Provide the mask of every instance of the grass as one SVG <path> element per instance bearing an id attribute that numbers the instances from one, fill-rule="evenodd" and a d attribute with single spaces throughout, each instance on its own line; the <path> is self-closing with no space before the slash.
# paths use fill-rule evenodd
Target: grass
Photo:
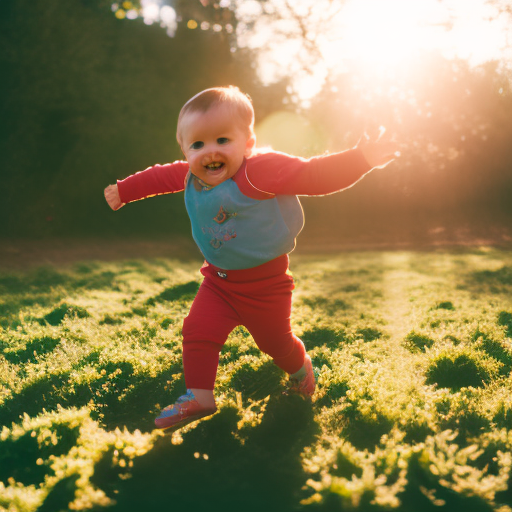
<path id="1" fill-rule="evenodd" d="M 156 413 L 184 392 L 181 362 L 181 327 L 200 282 L 199 261 L 180 262 L 169 259 L 127 260 L 116 262 L 86 261 L 58 268 L 47 266 L 21 272 L 0 273 L 0 510 L 25 512 L 70 510 L 117 511 L 155 510 L 270 511 L 499 511 L 512 511 L 512 278 L 512 252 L 482 248 L 455 252 L 375 252 L 292 256 L 292 269 L 296 282 L 292 320 L 295 333 L 302 338 L 319 372 L 317 393 L 313 405 L 296 396 L 282 395 L 287 376 L 258 351 L 244 327 L 234 329 L 221 353 L 216 392 L 220 412 L 169 436 L 152 429 Z"/>

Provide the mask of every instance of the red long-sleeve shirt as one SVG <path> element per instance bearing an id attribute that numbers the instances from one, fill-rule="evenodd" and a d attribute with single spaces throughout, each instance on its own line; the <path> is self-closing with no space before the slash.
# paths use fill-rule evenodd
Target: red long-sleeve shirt
<path id="1" fill-rule="evenodd" d="M 292 156 L 278 152 L 267 152 L 259 153 L 246 159 L 240 169 L 232 179 L 236 182 L 242 193 L 257 199 L 264 199 L 278 195 L 300 195 L 315 196 L 329 194 L 340 191 L 353 185 L 371 169 L 359 148 L 342 152 L 319 156 L 308 159 Z M 178 161 L 169 164 L 155 165 L 117 182 L 121 201 L 126 203 L 152 196 L 183 191 L 185 187 L 184 183 L 189 169 L 188 162 Z"/>

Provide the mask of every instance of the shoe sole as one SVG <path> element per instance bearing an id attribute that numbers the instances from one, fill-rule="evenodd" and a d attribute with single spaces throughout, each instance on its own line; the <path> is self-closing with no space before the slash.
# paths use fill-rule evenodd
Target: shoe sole
<path id="1" fill-rule="evenodd" d="M 179 429 L 188 424 L 208 416 L 214 415 L 217 410 L 212 411 L 207 411 L 190 416 L 168 426 L 158 426 L 155 420 L 155 428 L 163 431 L 167 433 L 173 432 Z"/>

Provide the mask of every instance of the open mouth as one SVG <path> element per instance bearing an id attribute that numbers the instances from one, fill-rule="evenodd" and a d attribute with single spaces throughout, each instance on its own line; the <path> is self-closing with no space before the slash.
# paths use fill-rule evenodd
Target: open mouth
<path id="1" fill-rule="evenodd" d="M 220 162 L 213 162 L 205 166 L 209 171 L 218 171 L 222 168 L 224 167 L 224 163 Z"/>

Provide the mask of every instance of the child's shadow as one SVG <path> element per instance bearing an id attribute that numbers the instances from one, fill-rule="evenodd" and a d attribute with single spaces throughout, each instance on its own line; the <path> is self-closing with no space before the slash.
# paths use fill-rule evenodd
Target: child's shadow
<path id="1" fill-rule="evenodd" d="M 161 439 L 150 452 L 135 461 L 135 467 L 129 479 L 125 480 L 107 481 L 111 472 L 109 455 L 97 465 L 93 482 L 117 502 L 111 512 L 148 510 L 231 511 L 273 510 L 284 512 L 297 508 L 307 477 L 302 468 L 300 455 L 304 447 L 312 443 L 318 431 L 311 404 L 298 396 L 277 395 L 270 398 L 261 423 L 245 432 L 243 440 L 238 437 L 237 423 L 240 419 L 237 409 L 230 407 L 224 408 L 209 420 L 204 421 L 183 436 L 182 445 L 172 445 L 169 435 Z"/>

